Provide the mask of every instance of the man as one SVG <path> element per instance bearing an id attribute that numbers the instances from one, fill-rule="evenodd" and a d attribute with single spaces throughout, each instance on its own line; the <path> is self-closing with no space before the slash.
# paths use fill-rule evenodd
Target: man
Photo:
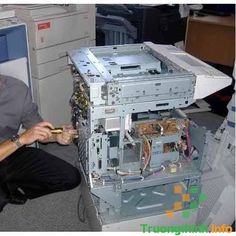
<path id="1" fill-rule="evenodd" d="M 38 113 L 37 107 L 32 101 L 30 90 L 24 83 L 19 80 L 6 76 L 0 75 L 0 212 L 7 203 L 18 204 L 24 204 L 27 199 L 32 199 L 47 194 L 59 191 L 69 190 L 77 186 L 80 182 L 80 175 L 77 169 L 68 163 L 42 150 L 35 148 L 25 146 L 31 144 L 37 141 L 43 143 L 56 142 L 62 145 L 67 145 L 72 142 L 76 130 L 65 128 L 61 134 L 52 134 L 51 129 L 54 128 L 52 124 L 43 120 Z M 21 125 L 26 131 L 21 134 L 17 134 Z"/>

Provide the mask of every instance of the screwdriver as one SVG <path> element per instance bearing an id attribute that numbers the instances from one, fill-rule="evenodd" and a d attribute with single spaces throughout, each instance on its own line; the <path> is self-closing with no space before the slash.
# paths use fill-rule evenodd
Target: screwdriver
<path id="1" fill-rule="evenodd" d="M 54 134 L 61 134 L 63 132 L 63 128 L 59 127 L 56 128 L 52 129 L 51 128 L 51 133 Z M 79 138 L 78 133 L 74 135 L 74 138 L 78 138 L 78 136 Z"/>
<path id="2" fill-rule="evenodd" d="M 63 132 L 63 128 L 59 127 L 56 128 L 52 129 L 51 128 L 51 133 L 54 134 L 61 134 Z"/>

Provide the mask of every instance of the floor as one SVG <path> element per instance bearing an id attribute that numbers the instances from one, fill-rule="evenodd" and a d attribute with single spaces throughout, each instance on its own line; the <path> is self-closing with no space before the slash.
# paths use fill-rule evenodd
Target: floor
<path id="1" fill-rule="evenodd" d="M 0 231 L 90 231 L 89 226 L 80 222 L 77 215 L 77 203 L 80 189 L 79 187 L 74 190 L 47 195 L 40 198 L 28 201 L 25 205 L 7 205 L 4 209 L 2 213 L 0 213 Z M 201 113 L 197 113 L 189 115 L 190 118 L 194 120 L 197 124 L 205 127 L 213 132 L 215 132 L 222 122 L 224 118 L 209 112 L 205 112 Z M 77 156 L 77 147 L 74 145 L 64 147 L 56 144 L 49 144 L 42 147 L 45 150 L 73 164 Z"/>
<path id="2" fill-rule="evenodd" d="M 25 205 L 12 205 L 8 204 L 0 214 L 0 231 L 87 231 L 90 229 L 87 225 L 80 222 L 77 215 L 77 205 L 79 193 L 79 186 L 78 188 L 68 191 L 56 193 L 41 197 L 40 198 L 27 201 Z M 75 145 L 65 146 L 60 146 L 56 144 L 51 144 L 47 145 L 43 145 L 43 149 L 73 164 L 77 155 L 77 149 Z"/>

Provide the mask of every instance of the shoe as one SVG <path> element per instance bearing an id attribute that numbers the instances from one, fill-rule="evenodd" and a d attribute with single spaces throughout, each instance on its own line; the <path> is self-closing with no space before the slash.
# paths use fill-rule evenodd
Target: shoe
<path id="1" fill-rule="evenodd" d="M 2 185 L 0 185 L 0 212 L 2 212 L 4 207 L 9 203 L 9 199 L 8 196 L 4 190 Z"/>
<path id="2" fill-rule="evenodd" d="M 1 198 L 0 205 L 0 214 L 2 212 L 4 207 L 9 203 L 9 200 L 6 199 L 2 200 Z"/>
<path id="3" fill-rule="evenodd" d="M 14 194 L 13 196 L 13 194 L 10 196 L 9 203 L 19 205 L 25 204 L 25 203 L 27 200 L 27 198 L 24 194 L 17 190 Z"/>

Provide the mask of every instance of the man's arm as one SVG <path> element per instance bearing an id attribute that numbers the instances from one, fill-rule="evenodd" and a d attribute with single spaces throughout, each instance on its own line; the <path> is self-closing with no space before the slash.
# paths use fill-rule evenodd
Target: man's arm
<path id="1" fill-rule="evenodd" d="M 56 142 L 62 145 L 67 145 L 71 143 L 73 139 L 74 138 L 78 136 L 78 134 L 77 130 L 74 129 L 72 125 L 65 125 L 61 128 L 63 128 L 63 131 L 60 133 L 56 134 L 52 134 L 49 139 L 46 139 L 40 142 L 43 143 Z"/>
<path id="2" fill-rule="evenodd" d="M 37 106 L 32 100 L 31 92 L 28 88 L 25 94 L 23 107 L 21 121 L 23 128 L 27 129 L 36 124 L 43 121 L 43 120 L 40 115 L 39 115 Z M 60 134 L 50 134 L 47 138 L 39 140 L 36 140 L 42 143 L 55 142 L 57 142 L 62 145 L 67 145 L 71 143 L 75 134 L 77 133 L 73 128 L 72 126 L 64 126 L 63 128 L 63 132 Z"/>
<path id="3" fill-rule="evenodd" d="M 23 126 L 23 128 L 27 129 L 36 124 L 43 121 L 43 120 L 39 114 L 37 105 L 32 101 L 31 91 L 27 88 L 25 95 L 22 113 L 21 122 Z M 75 134 L 77 134 L 77 133 L 73 128 L 71 125 L 69 126 L 64 126 L 63 128 L 63 132 L 60 134 L 51 134 L 46 138 L 42 140 L 36 140 L 42 143 L 56 142 L 62 145 L 67 145 L 71 143 Z"/>
<path id="4" fill-rule="evenodd" d="M 19 140 L 22 146 L 27 145 L 29 145 L 35 142 L 35 141 L 44 142 L 47 140 L 48 140 L 52 139 L 52 135 L 50 131 L 50 129 L 51 129 L 55 128 L 48 122 L 41 122 L 28 129 L 20 135 Z M 16 143 L 10 140 L 3 141 L 5 142 L 0 143 L 0 161 L 4 160 L 7 157 L 13 153 L 19 148 L 16 144 Z"/>
<path id="5" fill-rule="evenodd" d="M 4 160 L 4 159 L 10 155 L 18 149 L 17 145 L 13 142 L 9 140 L 7 140 L 1 143 L 0 144 L 0 161 Z"/>
<path id="6" fill-rule="evenodd" d="M 50 130 L 54 128 L 52 124 L 48 122 L 40 122 L 19 135 L 19 141 L 23 147 L 25 145 L 29 145 L 37 141 L 42 143 L 55 142 L 56 142 L 62 145 L 67 145 L 71 143 L 76 133 L 77 133 L 71 126 L 63 127 L 63 132 L 60 134 L 52 134 Z M 0 144 L 0 161 L 4 160 L 7 157 L 13 153 L 20 147 L 16 145 L 16 143 L 10 140 L 7 140 L 1 143 Z"/>

